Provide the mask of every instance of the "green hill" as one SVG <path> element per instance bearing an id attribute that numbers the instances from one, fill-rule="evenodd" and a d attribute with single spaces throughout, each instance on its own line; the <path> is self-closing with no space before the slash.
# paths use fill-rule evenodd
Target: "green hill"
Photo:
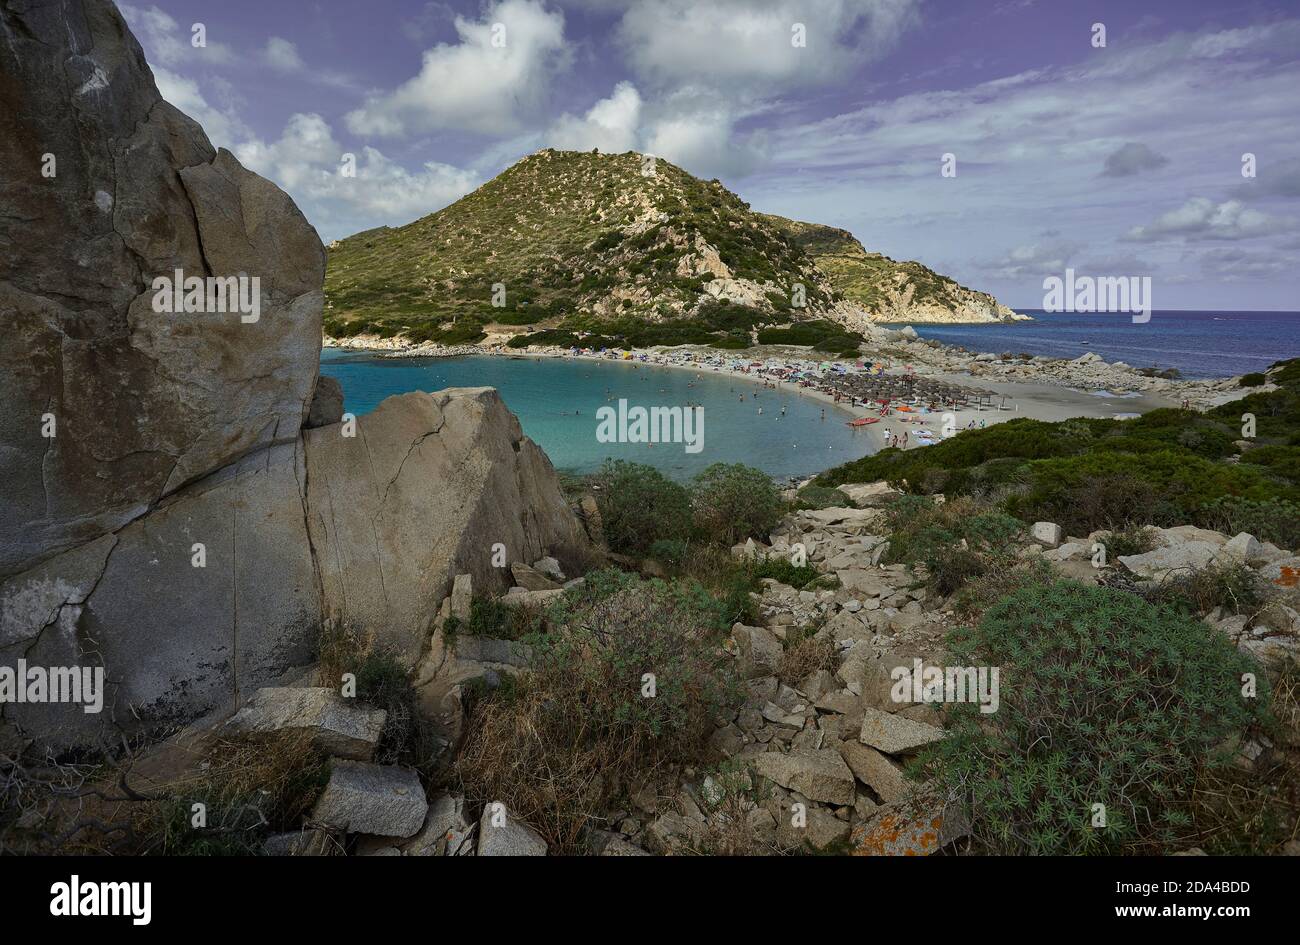
<path id="1" fill-rule="evenodd" d="M 850 234 L 757 213 L 717 181 L 703 181 L 660 158 L 651 165 L 638 153 L 563 152 L 547 149 L 528 156 L 456 203 L 404 226 L 369 230 L 330 245 L 325 332 L 336 337 L 373 334 L 449 344 L 514 337 L 514 344 L 574 342 L 647 345 L 693 343 L 743 349 L 755 341 L 813 344 L 827 351 L 855 351 L 867 319 L 854 300 L 867 298 L 864 274 L 840 267 L 823 232 L 837 234 L 862 251 Z M 936 298 L 945 282 L 920 265 L 884 261 L 879 279 L 888 280 L 893 266 L 912 266 L 936 280 Z"/>

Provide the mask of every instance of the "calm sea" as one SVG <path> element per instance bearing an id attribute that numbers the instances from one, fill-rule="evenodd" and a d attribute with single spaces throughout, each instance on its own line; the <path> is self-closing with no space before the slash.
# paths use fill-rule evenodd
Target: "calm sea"
<path id="1" fill-rule="evenodd" d="M 371 411 L 387 396 L 415 390 L 435 391 L 446 387 L 489 386 L 498 388 L 508 407 L 519 417 L 524 432 L 541 445 L 557 468 L 577 472 L 593 472 L 607 457 L 651 464 L 673 479 L 686 480 L 714 462 L 747 463 L 779 478 L 806 476 L 876 451 L 869 434 L 846 426 L 847 414 L 791 390 L 774 391 L 731 377 L 652 366 L 564 360 L 486 357 L 395 359 L 328 349 L 322 353 L 322 373 L 338 378 L 345 395 L 345 409 L 358 415 Z M 687 454 L 682 444 L 606 444 L 596 441 L 597 409 L 608 404 L 616 408 L 620 397 L 642 407 L 699 404 L 703 407 L 703 448 L 699 453 Z"/>
<path id="2" fill-rule="evenodd" d="M 1108 361 L 1121 360 L 1135 367 L 1176 368 L 1188 378 L 1223 377 L 1258 371 L 1279 360 L 1300 356 L 1300 313 L 1282 312 L 1154 311 L 1147 323 L 1134 324 L 1128 314 L 1050 314 L 1023 308 L 1035 321 L 1010 324 L 976 325 L 914 325 L 920 335 L 981 352 L 1034 354 L 1071 359 L 1091 350 Z"/>

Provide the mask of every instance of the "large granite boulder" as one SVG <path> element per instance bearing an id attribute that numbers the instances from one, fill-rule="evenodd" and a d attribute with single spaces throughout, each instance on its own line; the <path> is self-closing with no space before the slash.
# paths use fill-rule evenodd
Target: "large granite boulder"
<path id="1" fill-rule="evenodd" d="M 493 562 L 531 560 L 550 554 L 571 562 L 588 541 L 563 496 L 551 464 L 540 448 L 526 437 L 494 388 L 461 388 L 430 394 L 415 392 L 386 399 L 374 412 L 358 419 L 354 436 L 344 436 L 345 425 L 307 430 L 309 528 L 319 567 L 326 618 L 345 626 L 369 628 L 413 665 L 427 643 L 441 600 L 448 595 L 458 574 L 470 574 L 475 592 L 504 591 L 513 582 L 510 570 Z"/>
<path id="2" fill-rule="evenodd" d="M 34 667 L 103 674 L 102 703 L 0 700 L 0 720 L 52 744 L 85 744 L 237 707 L 253 693 L 316 659 L 322 630 L 344 624 L 391 645 L 413 664 L 428 643 L 431 620 L 458 573 L 481 589 L 505 589 L 510 571 L 493 566 L 494 544 L 505 545 L 504 561 L 531 561 L 551 554 L 573 565 L 589 544 L 543 452 L 527 438 L 494 390 L 458 390 L 393 398 L 355 424 L 339 422 L 335 386 L 318 380 L 324 253 L 315 233 L 285 194 L 212 147 L 198 125 L 161 100 L 138 45 L 109 0 L 0 0 L 0 321 L 7 333 L 0 360 L 0 689 Z M 258 276 L 261 313 L 155 312 L 153 281 L 178 269 L 195 276 Z M 316 389 L 319 427 L 303 433 Z"/>
<path id="3" fill-rule="evenodd" d="M 0 1 L 0 218 L 0 322 L 6 334 L 0 353 L 0 475 L 6 486 L 0 509 L 0 577 L 20 572 L 63 550 L 115 531 L 155 507 L 162 498 L 259 448 L 295 439 L 313 390 L 319 360 L 324 252 L 317 235 L 287 195 L 211 145 L 200 126 L 161 99 L 137 42 L 109 0 Z M 202 278 L 246 275 L 260 279 L 260 317 L 250 322 L 238 312 L 155 312 L 153 280 L 177 272 Z"/>

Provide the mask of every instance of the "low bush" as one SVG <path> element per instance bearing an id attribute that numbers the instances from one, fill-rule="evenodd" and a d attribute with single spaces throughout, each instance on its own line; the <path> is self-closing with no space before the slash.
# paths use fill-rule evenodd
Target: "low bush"
<path id="1" fill-rule="evenodd" d="M 1264 605 L 1268 596 L 1268 585 L 1256 572 L 1244 564 L 1232 563 L 1216 563 L 1202 569 L 1174 572 L 1145 593 L 1148 599 L 1197 617 L 1219 607 L 1232 614 L 1254 614 Z"/>
<path id="2" fill-rule="evenodd" d="M 972 703 L 953 704 L 949 735 L 925 752 L 921 766 L 949 796 L 966 803 L 975 840 L 989 853 L 1014 854 L 1160 853 L 1189 827 L 1186 805 L 1200 767 L 1216 745 L 1261 717 L 1267 694 L 1251 700 L 1242 696 L 1241 676 L 1256 667 L 1220 634 L 1202 623 L 1118 590 L 1061 581 L 1022 587 L 990 607 L 976 626 L 957 629 L 948 639 L 951 664 L 1000 668 L 999 709 L 989 716 Z M 1094 817 L 1104 808 L 1105 828 L 1094 826 Z"/>
<path id="3" fill-rule="evenodd" d="M 759 470 L 744 465 L 717 463 L 709 466 L 694 479 L 690 492 L 696 530 L 700 535 L 729 546 L 750 537 L 765 538 L 781 517 L 782 505 L 778 491 L 769 476 Z"/>
<path id="4" fill-rule="evenodd" d="M 837 507 L 852 507 L 853 503 L 844 492 L 836 488 L 814 485 L 809 485 L 798 491 L 796 499 L 796 509 L 819 509 Z"/>
<path id="5" fill-rule="evenodd" d="M 1231 535 L 1246 532 L 1263 541 L 1268 541 L 1288 549 L 1300 549 L 1300 504 L 1282 499 L 1252 500 L 1234 496 L 1225 496 L 1205 504 L 1198 512 L 1197 521 L 1204 526 Z"/>
<path id="6" fill-rule="evenodd" d="M 609 571 L 590 574 L 585 584 L 564 594 L 552 608 L 550 632 L 528 639 L 533 653 L 532 670 L 505 688 L 478 700 L 472 708 L 457 766 L 463 789 L 474 804 L 502 801 L 510 812 L 540 832 L 555 853 L 580 853 L 584 829 L 602 826 L 598 818 L 624 796 L 641 788 L 661 765 L 698 762 L 704 758 L 706 742 L 721 718 L 735 709 L 741 697 L 733 661 L 719 647 L 726 630 L 718 602 L 691 581 L 667 584 Z"/>
<path id="7" fill-rule="evenodd" d="M 652 467 L 620 460 L 607 460 L 595 479 L 599 488 L 596 494 L 605 539 L 613 551 L 632 554 L 644 554 L 656 541 L 688 538 L 692 530 L 691 496 L 684 487 L 668 479 Z"/>

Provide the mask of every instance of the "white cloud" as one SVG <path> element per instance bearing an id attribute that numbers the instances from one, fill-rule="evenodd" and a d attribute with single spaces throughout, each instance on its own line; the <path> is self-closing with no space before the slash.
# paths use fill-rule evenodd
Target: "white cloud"
<path id="1" fill-rule="evenodd" d="M 272 68 L 285 73 L 291 73 L 305 71 L 306 65 L 299 53 L 295 44 L 290 41 L 278 36 L 272 36 L 268 40 L 262 54 L 264 61 Z"/>
<path id="2" fill-rule="evenodd" d="M 697 88 L 687 88 L 673 94 L 653 109 L 644 134 L 644 150 L 678 165 L 701 177 L 743 176 L 763 160 L 762 135 L 741 136 L 736 129 L 736 124 L 746 113 L 721 97 Z"/>
<path id="3" fill-rule="evenodd" d="M 566 113 L 556 122 L 546 136 L 552 147 L 571 150 L 588 150 L 598 147 L 602 152 L 615 153 L 637 148 L 642 106 L 641 96 L 632 83 L 619 82 L 610 96 L 598 102 L 581 118 Z"/>
<path id="4" fill-rule="evenodd" d="M 327 240 L 383 224 L 402 223 L 442 208 L 482 182 L 475 173 L 439 162 L 427 162 L 416 172 L 409 171 L 372 147 L 363 147 L 355 157 L 356 176 L 345 175 L 345 149 L 338 143 L 328 122 L 317 113 L 293 114 L 279 139 L 269 143 L 252 139 L 235 146 L 234 153 L 247 167 L 275 181 L 286 190 Z"/>
<path id="5" fill-rule="evenodd" d="M 451 128 L 491 134 L 509 133 L 521 127 L 542 103 L 553 75 L 568 63 L 562 12 L 548 12 L 539 0 L 499 0 L 477 22 L 458 16 L 454 22 L 460 40 L 458 44 L 440 44 L 424 53 L 421 71 L 392 92 L 370 97 L 363 106 L 346 115 L 347 128 L 357 134 L 395 137 Z"/>
<path id="6" fill-rule="evenodd" d="M 193 45 L 193 24 L 183 29 L 174 18 L 156 6 L 144 8 L 123 3 L 118 5 L 128 24 L 139 39 L 151 63 L 174 67 L 179 65 L 226 64 L 233 62 L 235 58 L 229 46 L 204 35 L 205 46 L 197 47 Z"/>
<path id="7" fill-rule="evenodd" d="M 229 147 L 249 133 L 247 128 L 232 108 L 224 108 L 213 105 L 204 97 L 195 81 L 181 76 L 164 67 L 153 66 L 154 78 L 162 98 L 199 123 L 207 134 L 211 142 L 218 147 Z"/>
<path id="8" fill-rule="evenodd" d="M 1004 279 L 1037 279 L 1047 275 L 1063 273 L 1072 258 L 1081 248 L 1078 244 L 1067 240 L 1049 239 L 1043 241 L 1015 247 L 1002 257 L 985 263 L 983 267 L 990 275 Z"/>
<path id="9" fill-rule="evenodd" d="M 644 0 L 628 9 L 619 26 L 618 36 L 637 75 L 659 87 L 700 84 L 749 92 L 832 81 L 891 47 L 906 29 L 918 22 L 919 0 L 875 0 L 869 4 L 851 0 L 718 0 L 707 4 L 692 0 Z M 806 32 L 806 46 L 794 45 L 796 23 Z"/>
<path id="10" fill-rule="evenodd" d="M 1164 213 L 1149 225 L 1132 227 L 1124 237 L 1126 241 L 1149 242 L 1172 239 L 1199 240 L 1237 240 L 1270 234 L 1285 228 L 1285 224 L 1259 211 L 1245 206 L 1240 200 L 1229 200 L 1218 203 L 1206 197 L 1193 197 L 1177 209 Z"/>

